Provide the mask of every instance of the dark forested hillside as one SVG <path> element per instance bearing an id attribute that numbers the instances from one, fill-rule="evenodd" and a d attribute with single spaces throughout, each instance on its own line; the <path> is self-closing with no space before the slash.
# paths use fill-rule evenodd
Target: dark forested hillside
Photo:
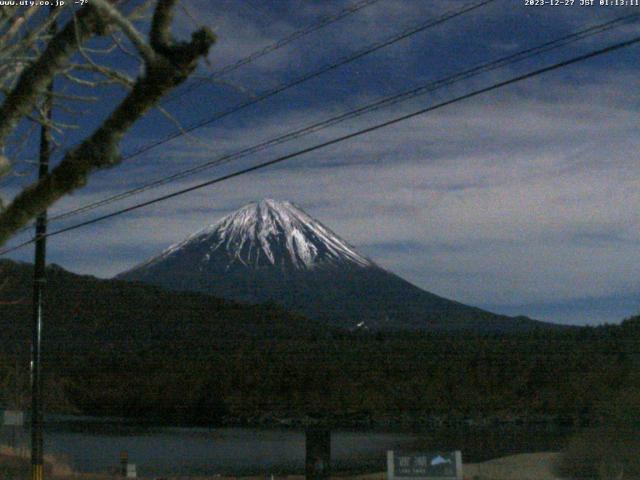
<path id="1" fill-rule="evenodd" d="M 58 355 L 77 350 L 124 351 L 151 348 L 164 348 L 199 347 L 206 348 L 215 337 L 272 336 L 313 334 L 319 330 L 316 325 L 300 316 L 292 315 L 273 305 L 250 306 L 222 300 L 202 294 L 169 292 L 157 287 L 76 275 L 54 265 L 48 269 L 45 307 L 44 354 Z M 32 265 L 3 261 L 0 265 L 0 274 L 5 283 L 0 291 L 0 324 L 3 334 L 0 339 L 3 350 L 27 351 L 29 347 L 30 328 Z"/>
<path id="2" fill-rule="evenodd" d="M 565 421 L 596 417 L 603 404 L 614 402 L 619 392 L 638 383 L 640 319 L 630 319 L 619 326 L 531 332 L 524 334 L 369 333 L 322 329 L 301 317 L 293 316 L 272 305 L 249 307 L 196 294 L 166 292 L 158 288 L 76 276 L 56 267 L 50 270 L 44 348 L 50 392 L 57 392 L 49 407 L 70 407 L 87 414 L 125 415 L 165 421 L 209 424 L 250 422 L 269 423 L 313 418 L 344 425 L 379 423 L 417 423 L 443 419 L 519 419 L 547 417 Z M 26 371 L 29 332 L 30 268 L 26 264 L 2 263 L 3 276 L 10 280 L 2 291 L 2 299 L 23 302 L 0 305 L 2 379 L 14 365 L 14 351 Z M 0 403 L 7 403 L 9 397 L 5 382 Z"/>
<path id="3" fill-rule="evenodd" d="M 198 423 L 288 421 L 309 417 L 343 425 L 430 422 L 435 416 L 444 419 L 505 419 L 550 418 L 560 421 L 595 418 L 603 403 L 614 403 L 620 391 L 638 380 L 637 346 L 640 336 L 624 326 L 573 332 L 521 336 L 375 335 L 347 333 L 324 336 L 265 338 L 250 337 L 236 338 L 221 336 L 210 342 L 209 349 L 140 350 L 121 356 L 99 350 L 77 361 L 73 367 L 61 372 L 74 386 L 71 398 L 84 412 L 144 416 Z"/>

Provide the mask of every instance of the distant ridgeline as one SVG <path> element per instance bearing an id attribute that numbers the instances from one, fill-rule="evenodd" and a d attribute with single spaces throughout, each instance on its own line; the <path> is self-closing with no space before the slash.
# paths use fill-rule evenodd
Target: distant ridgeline
<path id="1" fill-rule="evenodd" d="M 196 293 L 175 293 L 152 286 L 76 275 L 54 266 L 48 269 L 47 302 L 43 338 L 49 410 L 72 408 L 86 414 L 120 415 L 198 424 L 274 423 L 318 419 L 341 425 L 430 422 L 435 418 L 548 418 L 565 419 L 598 417 L 601 405 L 613 405 L 625 390 L 640 389 L 638 349 L 640 342 L 640 318 L 629 319 L 619 326 L 544 330 L 508 334 L 397 332 L 375 332 L 329 327 L 287 312 L 273 304 L 248 306 Z M 27 394 L 16 395 L 11 377 L 17 355 L 22 377 L 26 378 L 30 334 L 31 265 L 2 260 L 0 273 L 7 282 L 0 293 L 0 405 L 8 405 L 16 398 L 27 399 Z"/>

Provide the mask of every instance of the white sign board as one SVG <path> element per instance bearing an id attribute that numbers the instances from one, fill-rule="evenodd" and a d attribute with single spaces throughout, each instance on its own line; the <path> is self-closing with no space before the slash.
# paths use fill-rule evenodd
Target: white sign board
<path id="1" fill-rule="evenodd" d="M 388 480 L 462 480 L 462 459 L 460 451 L 447 452 L 414 452 L 408 453 L 388 451 L 387 456 L 387 476 Z"/>
<path id="2" fill-rule="evenodd" d="M 127 468 L 126 477 L 129 478 L 137 478 L 136 464 L 127 464 Z"/>
<path id="3" fill-rule="evenodd" d="M 2 425 L 7 426 L 22 426 L 24 423 L 24 412 L 20 411 L 12 410 L 5 410 L 4 412 Z"/>

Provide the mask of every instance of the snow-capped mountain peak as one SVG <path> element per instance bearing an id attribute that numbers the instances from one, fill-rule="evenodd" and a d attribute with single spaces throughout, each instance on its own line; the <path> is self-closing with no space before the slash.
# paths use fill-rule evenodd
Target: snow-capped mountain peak
<path id="1" fill-rule="evenodd" d="M 267 199 L 245 206 L 169 248 L 154 258 L 116 277 L 121 280 L 148 283 L 173 290 L 199 292 L 230 300 L 253 303 L 272 302 L 321 322 L 356 332 L 383 329 L 431 330 L 438 328 L 453 330 L 465 328 L 507 331 L 537 327 L 539 322 L 514 320 L 446 299 L 425 291 L 373 263 L 330 230 L 290 202 Z"/>
<path id="2" fill-rule="evenodd" d="M 248 205 L 224 218 L 208 229 L 214 233 L 218 233 L 219 241 L 216 248 L 223 247 L 234 259 L 248 265 L 276 264 L 289 259 L 296 268 L 312 268 L 319 263 L 328 262 L 347 261 L 367 267 L 371 262 L 359 254 L 346 242 L 290 202 L 266 199 Z M 288 258 L 281 258 L 284 253 Z"/>
<path id="3" fill-rule="evenodd" d="M 317 267 L 347 263 L 362 267 L 374 266 L 373 262 L 361 255 L 351 246 L 326 227 L 290 202 L 265 199 L 260 201 L 250 203 L 191 236 L 183 241 L 171 246 L 159 255 L 135 269 L 146 267 L 180 254 L 190 252 L 199 258 L 200 268 L 214 258 L 219 265 L 222 256 L 229 266 L 236 264 L 257 268 L 273 266 L 290 267 L 297 269 L 313 269 Z"/>

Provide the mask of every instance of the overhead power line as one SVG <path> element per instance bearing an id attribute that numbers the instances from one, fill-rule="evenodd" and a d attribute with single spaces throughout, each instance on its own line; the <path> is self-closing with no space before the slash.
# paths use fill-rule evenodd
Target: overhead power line
<path id="1" fill-rule="evenodd" d="M 82 222 L 50 232 L 47 237 L 55 236 L 93 224 L 154 204 L 234 178 L 325 148 L 359 136 L 379 130 L 395 124 L 486 93 L 574 64 L 599 56 L 634 45 L 640 42 L 640 35 L 631 39 L 616 43 L 606 47 L 523 74 L 468 93 L 443 102 L 414 111 L 364 129 L 323 142 L 229 174 L 225 175 L 143 202 Z M 4 255 L 30 244 L 36 240 L 32 239 L 15 246 L 1 250 L 0 255 Z"/>
<path id="2" fill-rule="evenodd" d="M 122 161 L 128 160 L 170 141 L 211 124 L 218 120 L 300 84 L 365 56 L 421 32 L 496 1 L 497 0 L 481 0 L 483 1 L 468 4 L 458 9 L 446 12 L 441 16 L 410 28 L 400 33 L 362 49 L 333 63 L 326 65 L 315 71 L 304 75 L 292 81 L 281 84 L 253 99 L 241 103 L 226 110 L 217 113 L 205 120 L 184 129 L 180 129 L 165 137 L 144 146 L 133 152 L 123 156 Z M 65 212 L 49 219 L 53 221 L 77 213 L 73 209 L 73 213 Z M 31 227 L 27 226 L 20 230 L 19 233 Z M 76 210 L 86 211 L 85 207 Z M 103 201 L 98 201 L 102 205 Z"/>
<path id="3" fill-rule="evenodd" d="M 191 132 L 209 125 L 216 121 L 249 107 L 294 87 L 354 61 L 405 39 L 451 20 L 464 14 L 473 11 L 497 0 L 483 0 L 479 2 L 472 3 L 410 28 L 402 32 L 363 48 L 330 64 L 325 65 L 314 71 L 303 75 L 292 80 L 278 85 L 256 97 L 240 103 L 228 109 L 216 113 L 211 117 L 185 128 L 176 130 L 172 133 L 158 140 L 143 146 L 132 152 L 125 155 L 122 160 L 130 159 Z"/>
<path id="4" fill-rule="evenodd" d="M 163 102 L 165 104 L 175 100 L 198 88 L 209 80 L 213 80 L 231 72 L 289 44 L 296 40 L 353 14 L 380 1 L 381 0 L 362 0 L 351 5 L 333 15 L 323 17 L 315 23 L 293 32 L 285 37 L 265 47 L 254 52 L 243 58 L 216 71 L 209 75 L 207 80 L 201 80 L 192 84 L 172 97 Z"/>
<path id="5" fill-rule="evenodd" d="M 479 2 L 468 4 L 458 9 L 447 12 L 439 17 L 427 21 L 360 50 L 333 63 L 324 66 L 317 70 L 275 87 L 254 98 L 217 113 L 207 119 L 183 129 L 178 130 L 163 138 L 143 146 L 133 152 L 124 155 L 122 161 L 128 160 L 182 136 L 209 125 L 221 119 L 291 88 L 365 56 L 402 40 L 431 28 L 496 1 L 497 0 L 483 0 Z M 69 216 L 72 212 L 64 212 L 56 216 L 49 219 L 54 220 Z M 76 210 L 86 210 L 84 206 Z M 104 201 L 99 201 L 101 206 Z M 73 215 L 77 211 L 73 210 Z"/>
<path id="6" fill-rule="evenodd" d="M 208 75 L 206 79 L 200 79 L 181 91 L 178 92 L 174 95 L 164 99 L 161 103 L 162 106 L 184 96 L 207 82 L 231 72 L 268 54 L 283 47 L 304 36 L 358 12 L 359 11 L 382 0 L 362 0 L 347 7 L 335 14 L 323 17 L 315 23 L 293 32 L 285 37 L 267 46 L 252 53 L 247 56 Z M 15 177 L 8 177 L 0 181 L 5 184 L 8 179 Z"/>
<path id="7" fill-rule="evenodd" d="M 160 104 L 164 105 L 180 98 L 196 89 L 200 86 L 208 82 L 231 72 L 262 57 L 287 45 L 300 38 L 351 15 L 355 13 L 382 0 L 362 0 L 347 7 L 335 14 L 320 18 L 317 22 L 295 31 L 283 38 L 252 53 L 247 56 L 208 75 L 206 79 L 200 79 L 184 89 L 167 98 L 163 99 Z M 0 183 L 4 183 L 16 177 L 8 177 L 0 181 Z M 133 156 L 138 155 L 137 151 Z"/>
<path id="8" fill-rule="evenodd" d="M 204 163 L 155 180 L 134 188 L 50 217 L 50 221 L 56 221 L 90 211 L 98 208 L 203 171 L 258 152 L 270 147 L 281 144 L 324 129 L 337 124 L 396 104 L 493 70 L 507 66 L 542 54 L 614 28 L 640 18 L 640 13 L 616 18 L 610 21 L 588 27 L 573 33 L 492 61 L 482 63 L 464 71 L 436 80 L 406 91 L 386 97 L 377 101 L 292 131 L 240 150 L 220 156 Z M 25 227 L 22 232 L 30 227 Z"/>

